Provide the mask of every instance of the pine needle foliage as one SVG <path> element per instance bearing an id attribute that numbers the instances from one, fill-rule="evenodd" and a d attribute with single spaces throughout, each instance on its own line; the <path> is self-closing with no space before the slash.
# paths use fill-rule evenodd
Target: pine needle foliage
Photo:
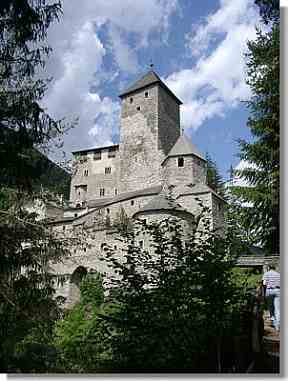
<path id="1" fill-rule="evenodd" d="M 250 202 L 253 206 L 248 210 L 251 229 L 257 232 L 259 240 L 269 254 L 279 254 L 279 211 L 280 195 L 279 191 L 280 185 L 280 115 L 279 102 L 280 80 L 280 18 L 279 1 L 256 0 L 263 21 L 266 26 L 265 30 L 258 29 L 256 40 L 248 42 L 247 65 L 247 83 L 251 88 L 252 96 L 247 105 L 250 111 L 250 116 L 247 124 L 254 138 L 254 142 L 250 143 L 240 140 L 240 158 L 250 163 L 252 167 L 237 171 L 237 175 L 249 182 L 251 186 L 247 187 L 234 187 L 234 193 L 244 202 Z"/>

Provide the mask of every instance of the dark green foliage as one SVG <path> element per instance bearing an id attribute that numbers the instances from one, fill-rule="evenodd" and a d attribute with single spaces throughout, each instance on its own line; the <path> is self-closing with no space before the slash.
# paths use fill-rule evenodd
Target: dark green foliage
<path id="1" fill-rule="evenodd" d="M 205 158 L 207 162 L 207 185 L 211 188 L 217 193 L 223 197 L 225 197 L 225 192 L 224 183 L 220 175 L 217 167 L 216 164 L 211 158 L 207 152 Z"/>
<path id="2" fill-rule="evenodd" d="M 26 206 L 34 203 L 31 194 L 39 183 L 41 160 L 34 147 L 44 148 L 58 137 L 65 128 L 62 122 L 53 120 L 40 106 L 40 102 L 44 97 L 48 82 L 41 79 L 35 79 L 34 74 L 43 66 L 49 50 L 45 42 L 47 29 L 53 20 L 58 19 L 60 8 L 59 2 L 46 4 L 43 0 L 28 1 L 24 0 L 3 0 L 0 5 L 0 160 L 1 164 L 0 173 L 1 182 L 0 197 L 0 368 L 1 372 L 47 371 L 53 359 L 53 350 L 47 347 L 52 334 L 54 322 L 60 317 L 60 309 L 54 298 L 55 284 L 50 272 L 50 265 L 64 258 L 67 254 L 66 248 L 37 217 L 37 212 L 29 211 Z"/>
<path id="3" fill-rule="evenodd" d="M 41 340 L 52 334 L 52 328 L 55 320 L 60 317 L 60 308 L 53 298 L 55 285 L 53 277 L 48 273 L 49 265 L 68 255 L 64 245 L 41 223 L 35 221 L 35 213 L 30 213 L 20 206 L 17 194 L 10 192 L 6 193 L 2 188 L 0 199 L 1 208 L 0 213 L 0 250 L 1 254 L 0 261 L 0 319 L 1 323 L 0 334 L 0 346 L 1 370 L 7 372 L 19 370 L 17 346 L 28 336 L 33 332 L 38 332 Z M 34 369 L 32 364 L 26 364 L 26 369 L 30 366 Z M 47 344 L 45 340 L 39 344 Z"/>
<path id="4" fill-rule="evenodd" d="M 55 331 L 55 337 L 53 343 L 58 352 L 58 359 L 57 370 L 72 373 L 93 373 L 99 371 L 104 371 L 111 367 L 111 348 L 110 344 L 112 331 L 109 331 L 105 318 L 113 314 L 113 305 L 103 303 L 104 296 L 101 277 L 94 274 L 88 276 L 82 280 L 81 287 L 81 301 L 69 311 L 63 320 L 58 322 Z"/>
<path id="5" fill-rule="evenodd" d="M 125 240 L 128 249 L 121 260 L 113 255 L 113 251 L 108 251 L 107 258 L 115 272 L 121 275 L 112 281 L 117 290 L 116 302 L 120 305 L 110 320 L 111 327 L 116 328 L 116 335 L 112 337 L 113 369 L 124 371 L 175 371 L 180 370 L 195 371 L 217 371 L 221 371 L 221 341 L 223 337 L 238 334 L 239 316 L 239 309 L 244 300 L 243 290 L 234 284 L 232 274 L 233 260 L 230 253 L 236 254 L 237 246 L 228 235 L 222 239 L 209 230 L 209 220 L 203 217 L 192 230 L 189 237 L 184 238 L 181 225 L 178 220 L 164 220 L 159 223 L 141 224 L 136 231 L 127 233 Z M 138 241 L 144 234 L 154 249 L 144 250 L 139 247 Z"/>
<path id="6" fill-rule="evenodd" d="M 252 187 L 235 187 L 233 191 L 240 200 L 252 203 L 253 207 L 247 210 L 247 220 L 250 224 L 251 229 L 257 232 L 258 238 L 262 243 L 268 253 L 279 254 L 279 219 L 280 157 L 280 129 L 279 90 L 280 81 L 279 60 L 280 45 L 279 4 L 275 1 L 259 0 L 255 2 L 259 7 L 264 22 L 270 26 L 268 32 L 258 30 L 256 40 L 248 42 L 247 65 L 247 82 L 252 91 L 252 97 L 248 104 L 250 114 L 248 125 L 255 140 L 252 144 L 240 140 L 241 158 L 251 163 L 252 167 L 237 172 L 241 177 L 249 181 Z"/>
<path id="7" fill-rule="evenodd" d="M 0 156 L 1 166 L 0 177 L 9 182 L 13 181 L 17 188 L 24 191 L 32 191 L 31 183 L 34 175 L 31 171 L 34 165 L 32 161 L 35 154 L 32 147 L 47 146 L 50 142 L 57 143 L 57 138 L 66 128 L 62 121 L 54 121 L 39 104 L 44 96 L 47 89 L 48 81 L 34 78 L 35 71 L 44 66 L 45 59 L 50 49 L 46 45 L 45 41 L 47 29 L 52 21 L 58 18 L 61 9 L 59 2 L 46 4 L 41 0 L 31 2 L 6 0 L 0 8 Z"/>
<path id="8" fill-rule="evenodd" d="M 255 4 L 259 7 L 260 15 L 262 18 L 264 23 L 267 24 L 274 22 L 279 23 L 280 19 L 280 9 L 279 0 L 255 0 Z"/>
<path id="9" fill-rule="evenodd" d="M 71 179 L 69 174 L 62 168 L 50 160 L 44 155 L 38 151 L 34 150 L 33 155 L 31 152 L 30 162 L 33 167 L 34 174 L 32 178 L 32 189 L 36 192 L 42 189 L 46 189 L 51 192 L 55 194 L 63 195 L 64 199 L 67 200 L 69 199 L 70 189 L 70 183 Z"/>
<path id="10" fill-rule="evenodd" d="M 18 135 L 6 128 L 0 129 L 0 139 L 3 143 L 2 150 L 0 148 L 0 158 L 2 163 L 8 163 L 0 168 L 0 181 L 1 185 L 14 189 L 16 189 L 20 182 L 24 182 L 26 190 L 28 189 L 33 192 L 38 192 L 44 189 L 56 194 L 62 194 L 65 199 L 69 199 L 70 183 L 70 175 L 63 169 L 51 161 L 43 154 L 34 148 L 24 150 L 20 161 L 19 159 L 18 144 L 10 144 L 17 139 Z"/>

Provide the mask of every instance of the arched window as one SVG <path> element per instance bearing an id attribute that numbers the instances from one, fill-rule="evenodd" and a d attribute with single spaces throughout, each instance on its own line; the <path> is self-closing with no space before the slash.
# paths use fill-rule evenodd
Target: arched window
<path id="1" fill-rule="evenodd" d="M 78 266 L 75 270 L 71 276 L 70 283 L 73 283 L 77 285 L 78 286 L 80 286 L 80 284 L 83 278 L 87 275 L 87 271 L 85 267 L 81 266 Z"/>
<path id="2" fill-rule="evenodd" d="M 80 285 L 82 280 L 87 274 L 87 270 L 86 268 L 82 266 L 78 266 L 72 274 L 70 280 L 69 296 L 68 301 L 69 305 L 72 306 L 80 300 Z"/>

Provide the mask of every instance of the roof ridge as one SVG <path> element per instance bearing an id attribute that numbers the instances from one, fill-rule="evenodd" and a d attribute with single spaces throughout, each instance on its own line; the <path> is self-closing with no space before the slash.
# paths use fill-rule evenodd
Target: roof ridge
<path id="1" fill-rule="evenodd" d="M 192 154 L 196 156 L 205 161 L 207 161 L 206 160 L 192 141 L 185 134 L 181 134 L 183 135 L 180 135 L 175 143 L 172 147 L 164 160 L 164 161 L 169 157 L 173 156 L 186 155 L 190 155 Z"/>
<path id="2" fill-rule="evenodd" d="M 136 91 L 144 88 L 153 84 L 157 83 L 169 93 L 170 93 L 177 102 L 177 103 L 182 104 L 181 100 L 177 98 L 177 97 L 168 87 L 162 80 L 158 74 L 153 70 L 150 70 L 147 72 L 137 80 L 120 93 L 119 97 L 121 98 Z"/>

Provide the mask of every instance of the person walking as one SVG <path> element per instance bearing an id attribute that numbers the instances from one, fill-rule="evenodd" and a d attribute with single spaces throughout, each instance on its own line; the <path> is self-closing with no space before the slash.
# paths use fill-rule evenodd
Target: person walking
<path id="1" fill-rule="evenodd" d="M 269 271 L 266 271 L 263 276 L 263 283 L 265 292 L 265 296 L 269 303 L 270 319 L 271 317 L 272 324 L 277 331 L 281 330 L 280 329 L 280 273 L 276 269 L 275 265 L 269 265 Z"/>

